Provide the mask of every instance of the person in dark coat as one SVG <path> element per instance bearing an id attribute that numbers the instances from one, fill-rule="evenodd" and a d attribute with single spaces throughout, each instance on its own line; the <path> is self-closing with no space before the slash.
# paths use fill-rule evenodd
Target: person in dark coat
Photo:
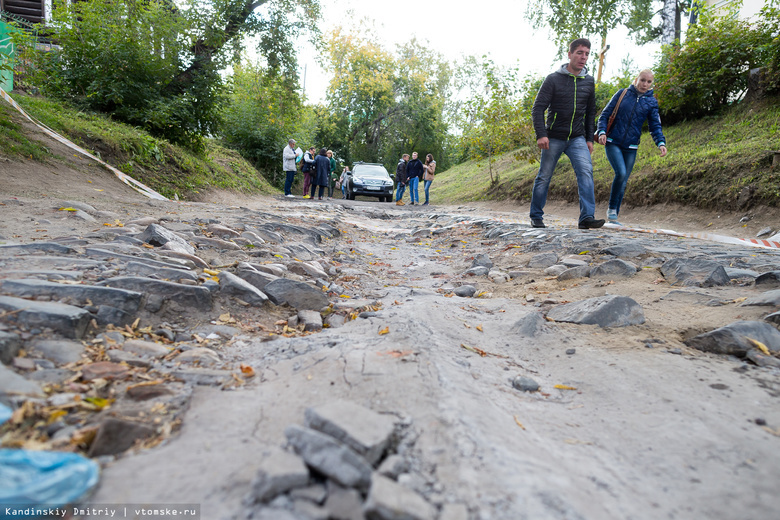
<path id="1" fill-rule="evenodd" d="M 409 189 L 411 201 L 411 205 L 415 205 L 415 202 L 419 204 L 419 199 L 418 188 L 421 177 L 422 178 L 424 170 L 423 163 L 418 158 L 418 152 L 412 152 L 412 159 L 408 164 L 406 169 L 407 175 L 407 185 Z"/>
<path id="2" fill-rule="evenodd" d="M 629 177 L 634 165 L 644 122 L 647 121 L 651 135 L 660 152 L 661 158 L 667 154 L 665 139 L 662 130 L 658 104 L 653 94 L 652 86 L 654 78 L 652 71 L 642 70 L 629 88 L 618 90 L 602 112 L 597 124 L 598 142 L 605 146 L 606 155 L 615 173 L 611 188 L 607 218 L 610 223 L 619 225 L 618 216 Z M 612 125 L 607 133 L 609 120 L 617 105 L 617 109 Z"/>
<path id="3" fill-rule="evenodd" d="M 568 54 L 569 61 L 556 71 L 546 77 L 537 94 L 532 109 L 532 119 L 538 146 L 541 150 L 540 167 L 534 182 L 529 215 L 534 228 L 545 228 L 543 218 L 549 185 L 560 156 L 565 153 L 569 157 L 577 178 L 580 212 L 578 228 L 583 229 L 599 228 L 605 224 L 604 220 L 594 218 L 595 204 L 592 157 L 595 128 L 595 82 L 593 76 L 588 74 L 586 64 L 590 54 L 591 42 L 583 38 L 571 42 Z"/>
<path id="4" fill-rule="evenodd" d="M 327 149 L 322 147 L 315 159 L 315 164 L 316 174 L 314 177 L 312 186 L 311 197 L 313 200 L 315 192 L 315 187 L 319 187 L 318 199 L 322 201 L 325 189 L 328 185 L 330 176 L 330 160 L 327 154 Z"/>
<path id="5" fill-rule="evenodd" d="M 409 159 L 409 154 L 404 154 L 397 164 L 396 173 L 397 190 L 396 193 L 396 205 L 405 205 L 402 200 L 407 181 L 407 163 Z"/>

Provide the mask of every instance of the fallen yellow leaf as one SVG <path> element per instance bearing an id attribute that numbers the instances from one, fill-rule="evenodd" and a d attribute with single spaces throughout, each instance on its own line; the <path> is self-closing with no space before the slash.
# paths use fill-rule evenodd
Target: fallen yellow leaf
<path id="1" fill-rule="evenodd" d="M 389 326 L 386 326 L 385 328 L 379 331 L 379 335 L 381 335 L 388 334 L 390 330 L 389 331 Z"/>
<path id="2" fill-rule="evenodd" d="M 771 354 L 769 350 L 766 346 L 766 345 L 759 341 L 748 337 L 747 339 L 755 346 L 765 355 L 770 356 Z"/>
<path id="3" fill-rule="evenodd" d="M 218 271 L 206 268 L 204 268 L 203 271 L 204 273 L 212 276 L 216 276 L 219 275 L 220 272 Z"/>
<path id="4" fill-rule="evenodd" d="M 478 331 L 483 332 L 483 328 L 481 324 L 479 325 L 477 325 L 476 328 Z"/>
<path id="5" fill-rule="evenodd" d="M 562 390 L 575 390 L 578 388 L 570 386 L 566 385 L 554 385 L 554 388 Z"/>

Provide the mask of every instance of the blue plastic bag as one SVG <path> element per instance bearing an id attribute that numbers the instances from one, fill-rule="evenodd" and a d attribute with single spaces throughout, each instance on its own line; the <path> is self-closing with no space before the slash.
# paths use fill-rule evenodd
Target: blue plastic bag
<path id="1" fill-rule="evenodd" d="M 97 484 L 99 477 L 99 466 L 94 461 L 75 453 L 5 449 L 0 449 L 0 519 L 13 518 L 36 518 L 38 515 L 29 515 L 30 509 L 59 508 L 75 503 Z M 0 424 L 9 419 L 12 410 L 0 404 Z M 10 515 L 6 513 L 8 507 Z"/>

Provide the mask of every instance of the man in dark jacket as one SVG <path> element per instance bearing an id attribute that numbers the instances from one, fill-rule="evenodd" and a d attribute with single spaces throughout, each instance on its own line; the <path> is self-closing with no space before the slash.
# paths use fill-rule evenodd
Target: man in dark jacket
<path id="1" fill-rule="evenodd" d="M 409 159 L 409 154 L 404 154 L 397 164 L 396 173 L 397 190 L 396 195 L 396 205 L 405 205 L 402 200 L 407 181 L 407 163 Z"/>
<path id="2" fill-rule="evenodd" d="M 407 176 L 407 182 L 409 189 L 411 201 L 411 205 L 415 204 L 416 201 L 419 205 L 418 185 L 424 171 L 423 164 L 418 158 L 417 152 L 412 152 L 412 160 L 408 163 L 406 168 Z"/>
<path id="3" fill-rule="evenodd" d="M 569 63 L 562 65 L 560 69 L 547 76 L 536 97 L 532 110 L 532 117 L 538 145 L 541 150 L 540 168 L 534 182 L 530 212 L 532 227 L 545 228 L 543 218 L 549 184 L 560 156 L 565 153 L 569 157 L 577 178 L 580 209 L 579 229 L 600 228 L 605 221 L 594 219 L 595 201 L 592 163 L 591 158 L 595 128 L 595 79 L 588 74 L 586 65 L 590 52 L 591 42 L 586 39 L 578 39 L 571 42 L 568 53 Z M 547 120 L 545 125 L 544 114 L 547 110 Z"/>

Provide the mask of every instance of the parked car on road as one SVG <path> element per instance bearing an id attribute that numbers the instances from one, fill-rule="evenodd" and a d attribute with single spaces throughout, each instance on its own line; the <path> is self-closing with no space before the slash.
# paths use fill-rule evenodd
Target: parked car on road
<path id="1" fill-rule="evenodd" d="M 394 184 L 393 180 L 383 165 L 376 163 L 355 162 L 353 166 L 352 171 L 348 173 L 346 180 L 346 195 L 348 200 L 354 200 L 357 195 L 377 197 L 380 202 L 390 202 L 393 198 L 393 188 Z"/>

